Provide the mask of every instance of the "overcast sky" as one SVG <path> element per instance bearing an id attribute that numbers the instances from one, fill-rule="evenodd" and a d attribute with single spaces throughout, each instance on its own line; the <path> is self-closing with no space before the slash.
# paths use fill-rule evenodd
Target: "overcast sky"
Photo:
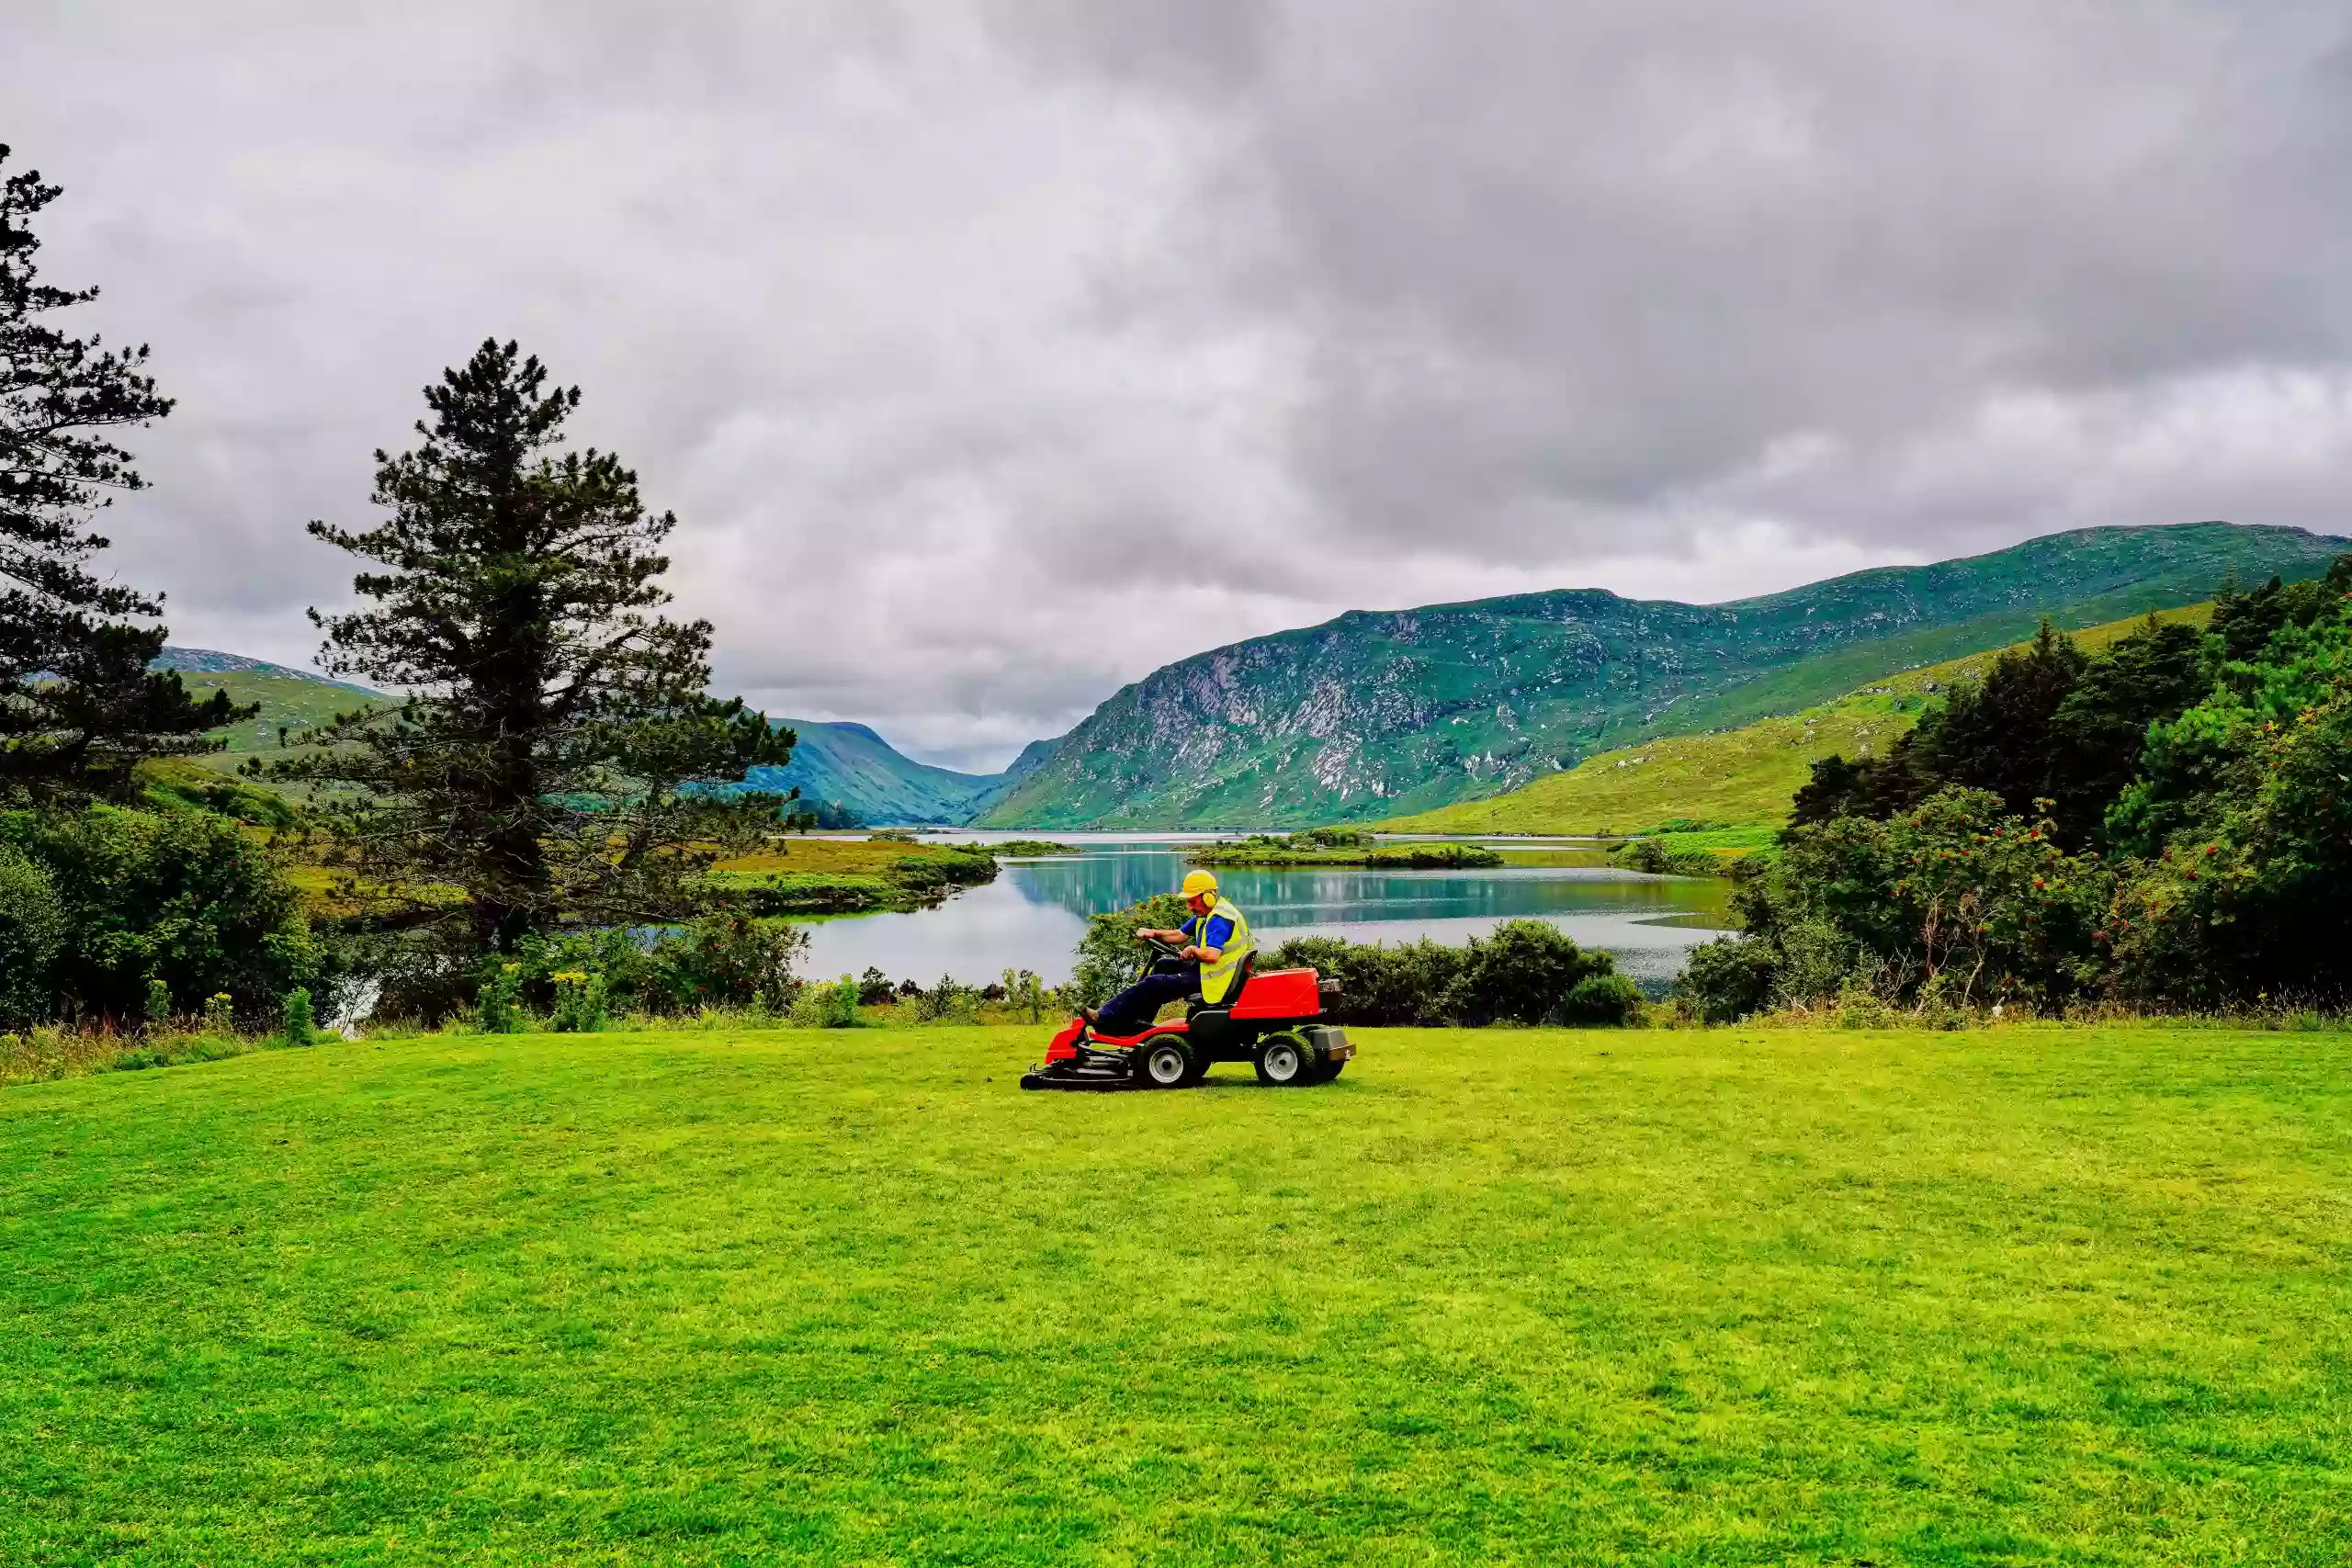
<path id="1" fill-rule="evenodd" d="M 68 189 L 44 226 L 48 279 L 105 288 L 92 321 L 152 345 L 175 414 L 133 442 L 154 485 L 108 519 L 121 576 L 168 592 L 174 639 L 307 665 L 316 643 L 300 610 L 343 602 L 353 563 L 300 532 L 311 516 L 365 525 L 373 448 L 405 445 L 423 385 L 488 334 L 517 337 L 586 393 L 579 434 L 635 464 L 655 505 L 674 508 L 681 608 L 717 623 L 718 682 L 784 716 L 860 718 L 927 760 L 990 767 L 1168 659 L 1337 613 L 1565 585 L 1708 600 L 1776 590 L 1856 567 L 1964 554 L 2068 526 L 2231 518 L 2345 533 L 2352 523 L 2352 0 L 1645 0 L 1641 3 L 1123 0 L 401 6 L 9 0 L 0 24 L 0 141 Z"/>

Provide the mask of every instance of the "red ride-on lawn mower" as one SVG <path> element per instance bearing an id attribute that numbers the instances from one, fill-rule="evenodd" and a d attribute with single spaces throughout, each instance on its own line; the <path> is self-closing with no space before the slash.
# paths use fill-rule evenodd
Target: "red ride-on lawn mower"
<path id="1" fill-rule="evenodd" d="M 1120 1038 L 1096 1036 L 1082 1019 L 1073 1019 L 1050 1042 L 1045 1062 L 1020 1079 L 1023 1089 L 1115 1090 L 1135 1088 L 1172 1089 L 1196 1086 L 1216 1062 L 1250 1062 L 1261 1083 L 1280 1087 L 1322 1084 L 1336 1078 L 1355 1052 L 1341 1027 L 1321 1021 L 1327 986 L 1312 969 L 1256 972 L 1253 954 L 1245 958 L 1235 993 L 1227 1001 L 1212 1007 L 1193 996 L 1185 1021 L 1151 1025 L 1136 1035 Z M 1177 948 L 1154 941 L 1147 963 L 1177 956 Z"/>

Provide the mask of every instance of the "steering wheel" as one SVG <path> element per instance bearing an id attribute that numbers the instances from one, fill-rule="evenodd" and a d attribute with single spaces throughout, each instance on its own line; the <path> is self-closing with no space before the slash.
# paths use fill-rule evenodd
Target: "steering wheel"
<path id="1" fill-rule="evenodd" d="M 1145 940 L 1144 944 L 1154 958 L 1162 957 L 1182 961 L 1182 947 L 1156 937 Z"/>

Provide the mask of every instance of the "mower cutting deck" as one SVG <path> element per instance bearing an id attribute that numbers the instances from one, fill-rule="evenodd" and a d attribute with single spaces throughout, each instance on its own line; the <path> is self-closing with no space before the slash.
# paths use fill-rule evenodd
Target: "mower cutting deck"
<path id="1" fill-rule="evenodd" d="M 1261 1083 L 1283 1087 L 1326 1083 L 1338 1077 L 1355 1049 L 1341 1027 L 1321 1021 L 1327 987 L 1311 968 L 1259 973 L 1245 964 L 1240 988 L 1229 1002 L 1210 1007 L 1195 997 L 1184 1021 L 1155 1024 L 1130 1037 L 1098 1036 L 1083 1019 L 1073 1019 L 1050 1042 L 1045 1061 L 1020 1079 L 1024 1089 L 1114 1090 L 1139 1088 L 1185 1088 L 1198 1084 L 1210 1066 L 1219 1062 L 1251 1062 Z"/>

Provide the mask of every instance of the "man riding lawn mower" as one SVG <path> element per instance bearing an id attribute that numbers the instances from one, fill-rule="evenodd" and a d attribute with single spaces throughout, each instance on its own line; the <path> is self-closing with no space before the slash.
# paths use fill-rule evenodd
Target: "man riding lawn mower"
<path id="1" fill-rule="evenodd" d="M 1280 1086 L 1326 1083 L 1336 1077 L 1355 1052 L 1340 1027 L 1321 1022 L 1325 986 L 1312 969 L 1256 972 L 1254 939 L 1241 912 L 1219 895 L 1211 873 L 1195 870 L 1182 886 L 1191 916 L 1177 930 L 1138 930 L 1135 938 L 1148 949 L 1144 975 L 1099 1010 L 1084 1010 L 1050 1042 L 1045 1064 L 1022 1078 L 1023 1089 L 1101 1089 L 1191 1087 L 1217 1061 L 1251 1061 L 1261 1082 Z M 1189 1001 L 1186 1019 L 1163 1024 L 1152 1021 L 1167 1002 Z"/>

